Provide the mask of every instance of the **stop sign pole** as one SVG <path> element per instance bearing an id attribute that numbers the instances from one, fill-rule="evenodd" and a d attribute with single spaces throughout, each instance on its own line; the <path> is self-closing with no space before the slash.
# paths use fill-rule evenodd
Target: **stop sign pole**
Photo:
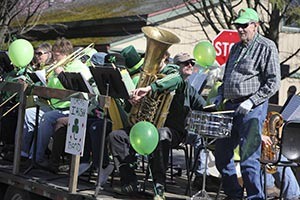
<path id="1" fill-rule="evenodd" d="M 235 43 L 240 41 L 240 38 L 238 32 L 234 30 L 223 30 L 214 38 L 213 43 L 214 48 L 215 46 L 216 54 L 216 60 L 220 66 L 223 66 L 226 62 L 228 58 L 229 54 L 231 48 Z"/>

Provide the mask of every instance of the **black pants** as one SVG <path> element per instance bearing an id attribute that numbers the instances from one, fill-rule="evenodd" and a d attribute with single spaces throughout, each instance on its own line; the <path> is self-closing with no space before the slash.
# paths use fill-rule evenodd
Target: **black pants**
<path id="1" fill-rule="evenodd" d="M 122 130 L 118 130 L 111 132 L 108 136 L 108 143 L 111 153 L 114 158 L 116 166 L 119 167 L 120 174 L 121 180 L 121 184 L 126 184 L 136 180 L 136 177 L 134 171 L 130 166 L 136 160 L 135 156 L 135 152 L 130 144 L 129 136 L 130 128 Z M 153 178 L 155 183 L 165 184 L 166 176 L 166 172 L 168 165 L 169 153 L 171 148 L 179 145 L 185 138 L 185 134 L 179 132 L 173 129 L 166 127 L 158 129 L 159 135 L 159 141 L 157 146 L 153 153 L 149 156 L 150 160 L 150 166 L 153 174 Z"/>

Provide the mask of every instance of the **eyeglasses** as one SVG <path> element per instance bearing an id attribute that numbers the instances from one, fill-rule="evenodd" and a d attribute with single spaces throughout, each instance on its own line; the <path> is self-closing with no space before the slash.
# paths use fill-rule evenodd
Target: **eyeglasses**
<path id="1" fill-rule="evenodd" d="M 42 56 L 44 54 L 49 53 L 47 52 L 35 52 L 35 55 L 40 56 Z"/>
<path id="2" fill-rule="evenodd" d="M 193 61 L 187 61 L 180 63 L 185 66 L 191 65 L 192 66 L 196 65 L 195 64 L 195 62 Z"/>
<path id="3" fill-rule="evenodd" d="M 244 24 L 235 24 L 236 29 L 243 28 L 241 29 L 246 29 L 251 23 L 252 25 L 252 22 Z"/>

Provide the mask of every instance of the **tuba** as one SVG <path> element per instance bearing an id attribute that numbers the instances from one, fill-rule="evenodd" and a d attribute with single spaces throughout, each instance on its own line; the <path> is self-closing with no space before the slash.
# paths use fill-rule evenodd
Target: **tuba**
<path id="1" fill-rule="evenodd" d="M 279 133 L 278 129 L 282 126 L 283 122 L 283 119 L 281 115 L 277 112 L 269 112 L 267 117 L 264 123 L 263 132 L 262 134 L 270 137 L 271 141 L 272 141 L 272 145 L 262 145 L 261 160 L 261 162 L 268 164 L 269 163 L 274 163 L 278 161 L 278 154 L 280 149 L 279 144 Z M 275 166 L 270 166 L 266 165 L 266 169 L 268 173 L 274 173 L 278 170 Z"/>
<path id="2" fill-rule="evenodd" d="M 179 43 L 181 41 L 177 36 L 170 32 L 156 27 L 146 26 L 142 28 L 142 32 L 144 33 L 147 40 L 147 46 L 144 59 L 143 70 L 140 75 L 140 78 L 137 87 L 145 87 L 149 85 L 153 82 L 165 76 L 161 74 L 156 74 L 160 71 L 161 62 L 165 53 L 169 47 L 173 44 Z M 174 95 L 174 92 L 153 93 L 149 92 L 142 100 L 139 104 L 133 106 L 130 112 L 129 119 L 130 123 L 134 124 L 140 121 L 147 121 L 152 123 L 158 128 L 162 127 L 167 117 L 168 111 Z"/>

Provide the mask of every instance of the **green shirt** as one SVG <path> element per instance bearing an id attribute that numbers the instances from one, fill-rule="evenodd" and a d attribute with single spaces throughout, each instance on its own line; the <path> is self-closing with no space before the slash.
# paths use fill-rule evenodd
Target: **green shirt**
<path id="1" fill-rule="evenodd" d="M 166 75 L 162 78 L 157 80 L 150 84 L 151 88 L 152 88 L 152 92 L 162 92 L 167 90 L 168 91 L 172 91 L 176 89 L 177 89 L 178 84 L 183 81 L 182 77 L 180 75 L 179 70 L 179 66 L 171 64 L 167 64 L 160 72 L 160 73 Z"/>
<path id="2" fill-rule="evenodd" d="M 92 76 L 87 66 L 84 64 L 79 60 L 76 60 L 66 66 L 65 71 L 68 72 L 80 72 L 86 80 L 89 80 L 91 77 Z M 48 80 L 47 86 L 51 88 L 64 89 L 65 89 L 57 77 L 57 75 L 53 72 L 52 72 Z M 55 99 L 53 98 L 49 100 L 51 104 L 54 109 L 68 109 L 70 105 L 70 101 L 63 101 L 59 99 Z"/>

